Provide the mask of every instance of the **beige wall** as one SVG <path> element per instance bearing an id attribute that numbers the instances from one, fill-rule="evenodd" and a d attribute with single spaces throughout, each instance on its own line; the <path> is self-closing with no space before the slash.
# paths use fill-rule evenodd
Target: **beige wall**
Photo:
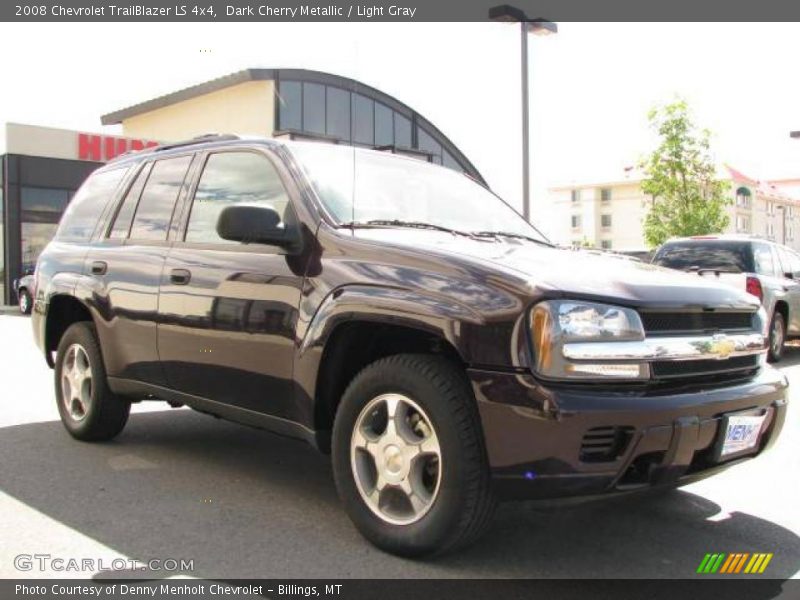
<path id="1" fill-rule="evenodd" d="M 124 135 L 133 137 L 154 138 L 172 141 L 186 139 L 209 133 L 227 133 L 248 134 L 271 137 L 274 129 L 274 85 L 272 81 L 250 81 L 177 103 L 123 120 L 122 125 Z"/>
<path id="2" fill-rule="evenodd" d="M 551 213 L 549 233 L 553 242 L 565 245 L 585 243 L 600 248 L 604 239 L 610 241 L 612 251 L 637 251 L 647 249 L 643 234 L 643 223 L 650 205 L 650 199 L 642 192 L 638 181 L 602 184 L 588 184 L 583 186 L 554 188 L 550 189 Z M 777 207 L 787 205 L 785 245 L 800 251 L 800 201 L 762 195 L 756 186 L 744 185 L 751 190 L 751 204 L 749 208 L 737 207 L 735 201 L 736 189 L 744 184 L 731 182 L 730 193 L 730 203 L 725 209 L 731 219 L 725 233 L 751 234 L 783 243 L 783 213 Z M 737 231 L 737 219 L 739 215 L 749 218 L 749 228 Z M 611 189 L 611 201 L 604 204 L 601 200 L 601 188 Z M 610 228 L 601 228 L 602 214 L 611 214 L 612 223 Z M 581 200 L 577 204 L 571 201 L 571 189 L 581 189 Z M 581 227 L 576 229 L 571 228 L 571 215 L 581 215 Z M 774 205 L 770 213 L 768 202 Z"/>

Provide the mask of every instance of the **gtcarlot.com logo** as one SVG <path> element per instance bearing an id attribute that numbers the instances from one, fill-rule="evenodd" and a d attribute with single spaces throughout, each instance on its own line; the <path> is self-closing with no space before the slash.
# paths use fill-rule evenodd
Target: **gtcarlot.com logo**
<path id="1" fill-rule="evenodd" d="M 145 560 L 118 557 L 113 559 L 105 558 L 81 557 L 67 557 L 53 556 L 49 554 L 20 554 L 15 557 L 14 566 L 19 571 L 91 572 L 116 571 L 166 571 L 170 572 L 194 570 L 194 559 L 154 558 Z"/>
<path id="2" fill-rule="evenodd" d="M 774 554 L 772 553 L 707 553 L 698 567 L 696 572 L 700 574 L 759 574 L 764 573 Z"/>

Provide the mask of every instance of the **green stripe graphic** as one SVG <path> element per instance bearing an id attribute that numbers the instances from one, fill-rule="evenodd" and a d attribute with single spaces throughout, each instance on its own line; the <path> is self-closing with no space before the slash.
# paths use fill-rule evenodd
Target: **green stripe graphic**
<path id="1" fill-rule="evenodd" d="M 715 574 L 722 564 L 723 561 L 726 555 L 725 553 L 721 553 L 718 558 L 716 562 L 710 572 Z"/>
<path id="2" fill-rule="evenodd" d="M 700 573 L 704 572 L 705 567 L 712 555 L 707 553 L 697 569 L 696 573 Z"/>

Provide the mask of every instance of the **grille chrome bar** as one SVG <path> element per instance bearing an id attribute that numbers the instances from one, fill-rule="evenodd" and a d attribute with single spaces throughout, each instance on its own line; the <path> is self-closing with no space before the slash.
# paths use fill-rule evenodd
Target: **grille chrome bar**
<path id="1" fill-rule="evenodd" d="M 562 353 L 565 358 L 571 360 L 599 361 L 650 360 L 672 360 L 676 361 L 689 360 L 716 359 L 722 360 L 730 357 L 755 355 L 766 351 L 766 337 L 757 333 L 747 334 L 719 334 L 700 336 L 646 338 L 641 341 L 613 342 L 589 342 L 567 343 L 562 346 Z"/>

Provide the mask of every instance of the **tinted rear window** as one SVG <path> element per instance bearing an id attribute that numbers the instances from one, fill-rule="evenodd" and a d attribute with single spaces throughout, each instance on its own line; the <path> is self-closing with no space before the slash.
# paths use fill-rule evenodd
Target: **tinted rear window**
<path id="1" fill-rule="evenodd" d="M 63 216 L 55 238 L 64 241 L 88 241 L 91 237 L 97 224 L 98 219 L 106 205 L 114 195 L 122 180 L 128 168 L 124 167 L 97 173 L 90 176 L 77 192 L 68 206 Z"/>
<path id="2" fill-rule="evenodd" d="M 745 272 L 754 272 L 752 254 L 749 243 L 711 240 L 707 241 L 678 242 L 666 244 L 658 251 L 653 261 L 654 264 L 674 269 L 687 271 L 693 268 L 704 269 L 717 269 L 722 271 Z"/>

